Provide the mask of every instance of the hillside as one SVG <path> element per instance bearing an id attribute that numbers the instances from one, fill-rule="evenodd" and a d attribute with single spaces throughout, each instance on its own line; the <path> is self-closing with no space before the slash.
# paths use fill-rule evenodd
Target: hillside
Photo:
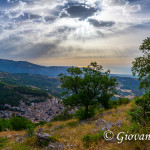
<path id="1" fill-rule="evenodd" d="M 60 83 L 58 79 L 58 78 L 44 76 L 44 75 L 31 74 L 19 73 L 15 73 L 11 74 L 11 73 L 0 72 L 0 81 L 4 82 L 8 84 L 16 85 L 21 86 L 27 86 L 39 88 L 47 92 L 56 97 L 60 97 L 61 95 L 62 90 L 60 87 Z M 126 77 L 122 77 L 114 76 L 117 80 L 119 84 L 117 88 L 118 95 L 117 93 L 116 97 L 127 97 L 131 99 L 136 96 L 141 96 L 143 93 L 143 91 L 141 91 L 138 89 L 139 85 L 139 82 L 137 78 Z"/>
<path id="2" fill-rule="evenodd" d="M 48 143 L 44 142 L 42 147 L 38 147 L 37 139 L 35 135 L 31 137 L 24 136 L 28 133 L 25 131 L 9 131 L 1 132 L 0 137 L 8 137 L 7 141 L 3 142 L 2 150 L 4 150 L 8 148 L 12 150 L 32 150 L 30 149 L 37 150 L 58 150 L 56 149 L 63 150 L 101 150 L 99 149 L 106 150 L 149 150 L 150 146 L 149 142 L 142 141 L 126 140 L 124 139 L 121 144 L 117 143 L 122 141 L 116 138 L 118 133 L 123 132 L 124 132 L 128 135 L 130 135 L 129 129 L 131 128 L 129 120 L 127 118 L 127 112 L 130 107 L 131 103 L 130 104 L 120 106 L 116 109 L 111 109 L 98 114 L 94 117 L 89 120 L 80 122 L 76 119 L 72 119 L 65 121 L 56 121 L 47 123 L 47 124 L 36 127 L 35 132 L 37 136 L 46 137 L 49 135 L 52 142 L 47 146 Z M 104 138 L 103 134 L 98 134 L 99 131 L 103 128 L 105 123 L 114 125 L 109 128 L 113 132 L 114 136 L 113 140 L 108 141 L 104 139 Z M 83 137 L 87 137 L 85 138 L 84 138 L 88 145 L 87 145 L 82 141 Z M 137 132 L 140 134 L 141 131 Z"/>
<path id="3" fill-rule="evenodd" d="M 49 67 L 37 65 L 29 62 L 23 61 L 17 61 L 2 59 L 0 59 L 0 71 L 11 73 L 24 73 L 35 74 L 39 74 L 51 77 L 57 77 L 61 72 L 65 73 L 67 67 L 63 66 L 51 66 Z"/>
<path id="4" fill-rule="evenodd" d="M 47 93 L 39 89 L 35 89 L 27 87 L 24 87 L 14 86 L 0 82 L 0 104 L 1 106 L 7 104 L 11 105 L 12 106 L 18 106 L 21 100 L 27 103 L 31 103 L 30 99 L 29 101 L 27 94 L 28 95 L 31 97 L 43 97 L 47 98 L 49 97 Z"/>
<path id="5" fill-rule="evenodd" d="M 13 116 L 14 114 L 18 116 L 25 117 L 32 121 L 33 122 L 45 121 L 49 121 L 53 116 L 59 113 L 63 110 L 63 106 L 62 105 L 58 103 L 58 99 L 54 97 L 49 96 L 46 92 L 40 89 L 22 86 L 16 86 L 0 82 L 0 118 L 9 118 Z"/>
<path id="6" fill-rule="evenodd" d="M 27 86 L 39 88 L 46 91 L 47 92 L 54 96 L 59 97 L 60 97 L 61 94 L 60 83 L 58 79 L 53 77 L 49 77 L 42 75 L 22 73 L 12 73 L 14 74 L 4 72 L 0 72 L 0 81 L 1 81 L 8 84 L 22 86 Z"/>

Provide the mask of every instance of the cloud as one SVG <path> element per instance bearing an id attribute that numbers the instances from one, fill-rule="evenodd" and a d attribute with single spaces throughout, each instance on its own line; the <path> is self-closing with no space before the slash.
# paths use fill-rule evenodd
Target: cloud
<path id="1" fill-rule="evenodd" d="M 74 18 L 78 18 L 85 19 L 89 17 L 90 16 L 94 15 L 94 14 L 97 10 L 95 8 L 89 7 L 79 5 L 76 5 L 72 6 L 68 7 L 70 8 L 66 8 L 66 10 L 69 15 L 69 17 Z"/>
<path id="2" fill-rule="evenodd" d="M 49 58 L 54 59 L 64 57 L 64 61 L 73 58 L 89 59 L 112 58 L 116 59 L 123 58 L 136 57 L 136 51 L 140 43 L 149 33 L 150 28 L 149 24 L 150 20 L 149 0 L 141 1 L 143 0 L 8 0 L 0 0 L 0 30 L 1 34 L 0 39 L 0 56 L 3 57 L 26 59 L 32 59 L 36 60 L 40 58 L 44 60 Z"/>
<path id="3" fill-rule="evenodd" d="M 95 19 L 88 19 L 89 23 L 96 27 L 112 27 L 115 23 L 116 22 L 110 21 L 99 21 Z"/>

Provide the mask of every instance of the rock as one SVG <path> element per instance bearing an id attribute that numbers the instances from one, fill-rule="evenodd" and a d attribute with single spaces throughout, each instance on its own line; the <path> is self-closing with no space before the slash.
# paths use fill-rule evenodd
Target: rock
<path id="1" fill-rule="evenodd" d="M 113 123 L 111 122 L 106 122 L 102 128 L 101 129 L 101 130 L 106 131 L 110 129 L 113 125 Z"/>
<path id="2" fill-rule="evenodd" d="M 9 129 L 7 128 L 5 128 L 4 131 L 9 131 Z"/>
<path id="3" fill-rule="evenodd" d="M 38 128 L 40 129 L 36 130 L 37 133 L 43 132 L 43 128 Z"/>
<path id="4" fill-rule="evenodd" d="M 49 135 L 51 134 L 40 132 L 42 133 L 39 133 L 35 136 L 37 136 L 37 144 L 38 146 L 42 146 L 43 143 L 49 143 L 50 141 L 50 139 L 52 135 Z"/>
<path id="5" fill-rule="evenodd" d="M 120 120 L 113 125 L 115 125 L 119 127 L 121 127 L 123 123 L 122 124 L 122 120 Z"/>
<path id="6" fill-rule="evenodd" d="M 103 113 L 99 113 L 100 116 L 103 116 Z"/>
<path id="7" fill-rule="evenodd" d="M 118 113 L 119 111 L 119 109 L 116 109 L 115 112 Z"/>
<path id="8" fill-rule="evenodd" d="M 17 137 L 16 140 L 16 142 L 23 143 L 24 141 L 24 137 L 19 137 L 21 138 Z"/>
<path id="9" fill-rule="evenodd" d="M 112 111 L 108 111 L 110 112 L 107 112 L 107 114 L 112 114 Z"/>
<path id="10" fill-rule="evenodd" d="M 105 124 L 106 122 L 106 121 L 100 118 L 96 121 L 95 125 L 97 126 L 101 126 Z"/>
<path id="11" fill-rule="evenodd" d="M 58 142 L 54 143 L 50 142 L 49 145 L 44 149 L 47 150 L 63 150 L 64 149 L 64 145 Z"/>
<path id="12" fill-rule="evenodd" d="M 7 138 L 10 138 L 11 136 L 12 135 L 8 135 Z"/>
<path id="13" fill-rule="evenodd" d="M 14 137 L 18 137 L 19 135 L 20 134 L 15 134 Z"/>

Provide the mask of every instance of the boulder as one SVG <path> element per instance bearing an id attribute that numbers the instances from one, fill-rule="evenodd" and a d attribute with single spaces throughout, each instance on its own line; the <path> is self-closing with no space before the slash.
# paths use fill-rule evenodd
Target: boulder
<path id="1" fill-rule="evenodd" d="M 36 130 L 37 133 L 43 132 L 43 128 L 38 128 L 40 129 Z"/>
<path id="2" fill-rule="evenodd" d="M 105 114 L 112 114 L 112 111 L 110 111 Z"/>
<path id="3" fill-rule="evenodd" d="M 7 134 L 7 138 L 11 138 L 11 137 L 10 133 L 8 136 Z"/>
<path id="4" fill-rule="evenodd" d="M 51 136 L 53 135 L 49 135 L 51 134 L 40 132 L 42 133 L 39 133 L 35 136 L 37 136 L 37 145 L 39 146 L 43 146 L 43 143 L 46 147 L 49 143 L 50 141 L 51 143 Z"/>
<path id="5" fill-rule="evenodd" d="M 5 128 L 4 131 L 9 131 L 9 129 L 7 128 Z"/>
<path id="6" fill-rule="evenodd" d="M 123 123 L 122 124 L 122 120 L 120 120 L 113 125 L 120 127 L 121 127 Z"/>
<path id="7" fill-rule="evenodd" d="M 14 137 L 19 137 L 19 134 L 15 134 Z"/>
<path id="8" fill-rule="evenodd" d="M 50 142 L 49 145 L 44 149 L 47 150 L 63 150 L 64 149 L 64 145 L 58 142 L 54 143 Z"/>
<path id="9" fill-rule="evenodd" d="M 113 123 L 111 122 L 105 122 L 104 126 L 101 128 L 101 130 L 106 131 L 110 129 L 113 125 Z"/>
<path id="10" fill-rule="evenodd" d="M 95 125 L 98 127 L 103 125 L 107 122 L 106 121 L 100 118 L 96 121 Z"/>

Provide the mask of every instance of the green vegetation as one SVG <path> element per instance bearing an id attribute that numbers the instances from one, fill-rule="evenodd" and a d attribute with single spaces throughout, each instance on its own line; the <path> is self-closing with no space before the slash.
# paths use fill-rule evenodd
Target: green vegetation
<path id="1" fill-rule="evenodd" d="M 7 140 L 9 139 L 0 137 L 0 147 L 1 149 L 4 145 L 5 147 L 5 144 L 9 141 Z"/>
<path id="2" fill-rule="evenodd" d="M 0 105 L 9 104 L 13 106 L 18 106 L 20 100 L 24 100 L 23 96 L 20 95 L 14 91 L 14 87 L 10 85 L 6 84 L 0 82 Z"/>
<path id="3" fill-rule="evenodd" d="M 69 122 L 66 124 L 70 127 L 76 127 L 78 125 L 78 121 L 71 121 L 73 122 Z"/>
<path id="4" fill-rule="evenodd" d="M 117 83 L 115 78 L 109 76 L 109 70 L 105 72 L 103 72 L 103 67 L 95 62 L 93 62 L 87 67 L 83 67 L 82 69 L 78 67 L 72 67 L 67 69 L 68 75 L 60 74 L 60 77 L 61 87 L 67 90 L 62 94 L 64 95 L 63 102 L 64 106 L 77 107 L 77 106 L 86 108 L 84 110 L 84 117 L 85 119 L 89 117 L 89 107 L 94 106 L 101 104 L 104 108 L 108 108 L 109 100 L 114 94 Z"/>
<path id="5" fill-rule="evenodd" d="M 28 87 L 24 87 L 18 86 L 13 88 L 15 89 L 14 90 L 22 94 L 25 94 L 35 96 L 39 96 L 48 97 L 48 95 L 45 91 L 38 89 Z"/>
<path id="6" fill-rule="evenodd" d="M 74 117 L 74 114 L 71 114 L 69 113 L 67 107 L 64 111 L 59 114 L 54 116 L 51 120 L 52 121 L 63 121 L 71 119 Z"/>
<path id="7" fill-rule="evenodd" d="M 20 102 L 20 100 L 22 100 L 27 103 L 29 103 L 36 102 L 36 103 L 45 101 L 45 100 L 41 98 L 41 99 L 34 100 L 29 102 L 23 95 L 23 94 L 30 95 L 34 97 L 36 96 L 43 97 L 49 97 L 47 93 L 45 91 L 38 89 L 27 87 L 15 86 L 8 84 L 0 82 L 0 105 L 8 104 L 12 106 L 18 106 Z M 4 109 L 1 105 L 0 108 L 0 109 Z"/>
<path id="8" fill-rule="evenodd" d="M 93 135 L 88 134 L 84 135 L 81 140 L 82 140 L 82 141 L 84 145 L 84 146 L 88 147 L 92 144 L 94 143 L 98 143 L 101 138 L 102 140 L 104 132 L 102 130 L 100 131 L 98 132 L 100 133 L 92 134 Z"/>
<path id="9" fill-rule="evenodd" d="M 121 105 L 125 105 L 130 103 L 132 101 L 130 99 L 126 98 L 120 98 L 117 100 L 110 100 L 109 103 L 109 108 L 116 108 Z"/>
<path id="10" fill-rule="evenodd" d="M 150 90 L 149 92 L 145 94 L 141 97 L 135 98 L 132 103 L 133 103 L 131 108 L 128 113 L 129 114 L 129 118 L 131 123 L 136 124 L 142 128 L 146 128 L 147 126 L 150 122 Z"/>
<path id="11" fill-rule="evenodd" d="M 6 119 L 0 119 L 0 131 L 4 131 L 5 128 L 7 128 L 11 130 L 17 130 L 15 131 L 23 130 L 31 128 L 34 128 L 34 125 L 31 121 L 24 117 L 12 117 L 14 118 Z"/>
<path id="12" fill-rule="evenodd" d="M 134 60 L 132 70 L 133 75 L 139 74 L 138 75 L 140 83 L 140 88 L 146 88 L 144 89 L 148 88 L 149 90 L 150 86 L 150 38 L 146 38 L 148 39 L 145 39 L 140 47 L 141 52 L 142 50 L 143 55 L 144 56 L 135 58 L 135 62 Z"/>
<path id="13" fill-rule="evenodd" d="M 34 74 L 20 73 L 15 73 L 11 74 L 11 73 L 0 72 L 0 76 L 1 76 L 0 80 L 5 83 L 12 85 L 21 86 L 25 86 L 39 88 L 43 90 L 48 93 L 50 93 L 50 95 L 52 95 L 56 97 L 60 97 L 61 96 L 61 92 L 62 92 L 61 88 L 59 88 L 60 83 L 58 79 L 56 78 L 52 78 L 38 74 Z"/>
<path id="14" fill-rule="evenodd" d="M 85 108 L 81 107 L 80 108 L 79 107 L 77 111 L 76 109 L 75 116 L 76 118 L 80 120 L 84 120 L 85 118 Z M 97 109 L 93 107 L 89 107 L 88 112 L 88 118 L 90 118 L 94 116 L 95 114 L 95 109 Z"/>

